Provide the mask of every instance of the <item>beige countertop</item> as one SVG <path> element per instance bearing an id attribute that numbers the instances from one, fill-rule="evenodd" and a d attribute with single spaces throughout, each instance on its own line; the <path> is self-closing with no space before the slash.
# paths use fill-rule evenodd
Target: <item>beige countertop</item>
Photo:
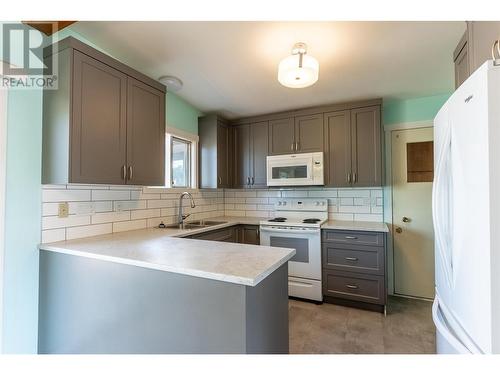
<path id="1" fill-rule="evenodd" d="M 323 229 L 350 230 L 357 231 L 389 232 L 387 225 L 382 222 L 355 221 L 329 220 L 320 227 Z"/>
<path id="2" fill-rule="evenodd" d="M 216 242 L 192 239 L 173 238 L 194 234 L 238 224 L 258 224 L 261 218 L 243 218 L 217 217 L 209 220 L 227 221 L 227 223 L 211 227 L 193 230 L 162 229 L 154 228 L 130 231 L 72 240 L 43 244 L 39 246 L 41 250 L 51 251 L 153 269 L 250 286 L 255 286 L 296 254 L 294 249 L 221 242 Z"/>

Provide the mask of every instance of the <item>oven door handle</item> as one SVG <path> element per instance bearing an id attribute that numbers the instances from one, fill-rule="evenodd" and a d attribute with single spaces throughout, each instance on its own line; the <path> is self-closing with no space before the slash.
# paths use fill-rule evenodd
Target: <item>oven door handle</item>
<path id="1" fill-rule="evenodd" d="M 285 234 L 289 233 L 294 234 L 305 234 L 303 235 L 320 233 L 320 229 L 306 229 L 302 230 L 302 229 L 298 230 L 290 229 L 277 229 L 264 227 L 260 227 L 260 232 L 282 233 Z"/>

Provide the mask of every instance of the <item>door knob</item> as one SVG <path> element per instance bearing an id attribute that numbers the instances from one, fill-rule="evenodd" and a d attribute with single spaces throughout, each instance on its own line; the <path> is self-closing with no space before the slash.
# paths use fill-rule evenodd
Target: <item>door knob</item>
<path id="1" fill-rule="evenodd" d="M 401 227 L 397 227 L 396 230 L 397 233 L 402 233 L 402 228 Z"/>
<path id="2" fill-rule="evenodd" d="M 402 219 L 402 221 L 406 223 L 411 221 L 411 219 L 407 217 L 404 216 Z"/>

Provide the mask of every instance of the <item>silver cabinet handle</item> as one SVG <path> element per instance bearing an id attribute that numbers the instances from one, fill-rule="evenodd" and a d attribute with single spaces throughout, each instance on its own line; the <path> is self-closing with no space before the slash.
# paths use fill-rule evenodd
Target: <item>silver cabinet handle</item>
<path id="1" fill-rule="evenodd" d="M 351 174 L 349 173 L 347 173 L 346 179 L 349 184 L 351 183 Z"/>
<path id="2" fill-rule="evenodd" d="M 247 177 L 247 185 L 250 185 L 250 177 Z"/>
<path id="3" fill-rule="evenodd" d="M 130 166 L 128 168 L 128 174 L 129 172 L 128 178 L 130 181 L 133 177 L 133 168 L 134 167 Z"/>
<path id="4" fill-rule="evenodd" d="M 346 284 L 345 286 L 350 289 L 357 289 L 360 288 L 356 285 Z"/>
<path id="5" fill-rule="evenodd" d="M 356 261 L 359 259 L 356 257 L 345 257 L 345 260 L 352 261 Z"/>
<path id="6" fill-rule="evenodd" d="M 294 144 L 292 141 L 291 147 L 291 151 L 294 151 Z"/>
<path id="7" fill-rule="evenodd" d="M 296 145 L 296 149 L 298 152 L 300 144 L 297 140 Z"/>
<path id="8" fill-rule="evenodd" d="M 345 236 L 345 239 L 357 239 L 357 237 L 355 236 Z"/>
<path id="9" fill-rule="evenodd" d="M 356 183 L 357 181 L 357 173 L 353 173 L 353 183 Z"/>
<path id="10" fill-rule="evenodd" d="M 254 178 L 252 175 L 251 180 L 251 185 L 254 185 Z"/>
<path id="11" fill-rule="evenodd" d="M 218 180 L 219 185 L 222 185 L 222 180 L 220 176 L 219 175 Z"/>
<path id="12" fill-rule="evenodd" d="M 122 168 L 122 179 L 125 180 L 126 180 L 127 176 L 127 174 L 126 165 L 123 165 Z"/>

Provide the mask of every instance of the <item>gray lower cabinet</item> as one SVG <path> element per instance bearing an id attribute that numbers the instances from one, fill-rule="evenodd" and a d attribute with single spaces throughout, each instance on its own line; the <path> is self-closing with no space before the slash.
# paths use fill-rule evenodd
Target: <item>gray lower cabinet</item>
<path id="1" fill-rule="evenodd" d="M 81 183 L 94 184 L 117 184 L 164 185 L 164 169 L 165 147 L 164 143 L 165 121 L 165 86 L 79 41 L 70 37 L 55 44 L 54 48 L 45 49 L 45 59 L 55 57 L 58 61 L 58 90 L 43 90 L 43 132 L 42 183 L 49 184 Z"/>
<path id="2" fill-rule="evenodd" d="M 229 227 L 206 232 L 197 235 L 189 236 L 189 238 L 206 240 L 226 242 L 238 242 L 238 235 L 237 228 L 233 226 Z"/>
<path id="3" fill-rule="evenodd" d="M 238 241 L 239 243 L 248 244 L 259 245 L 260 243 L 260 239 L 259 226 L 257 225 L 240 225 L 238 229 L 239 233 L 238 237 Z"/>
<path id="4" fill-rule="evenodd" d="M 232 161 L 233 155 L 232 151 L 233 142 L 232 129 L 229 128 L 227 121 L 219 116 L 213 114 L 199 118 L 199 184 L 200 188 L 227 188 L 231 186 L 233 178 L 232 171 Z"/>
<path id="5" fill-rule="evenodd" d="M 380 105 L 356 108 L 349 110 L 331 112 L 324 115 L 324 125 L 326 137 L 324 137 L 325 147 L 326 185 L 334 187 L 351 187 L 382 186 L 382 151 L 381 128 L 381 112 Z"/>
<path id="6" fill-rule="evenodd" d="M 322 244 L 323 292 L 325 301 L 374 310 L 383 312 L 387 301 L 386 282 L 386 254 L 385 233 L 358 231 L 322 230 Z"/>
<path id="7" fill-rule="evenodd" d="M 259 226 L 257 225 L 236 225 L 230 227 L 219 229 L 212 230 L 197 234 L 186 237 L 187 238 L 206 240 L 228 242 L 238 243 L 260 245 Z"/>
<path id="8" fill-rule="evenodd" d="M 234 134 L 234 166 L 233 170 L 234 178 L 234 187 L 244 188 L 263 187 L 267 186 L 266 164 L 266 160 L 268 153 L 268 121 L 241 125 L 233 128 Z"/>

